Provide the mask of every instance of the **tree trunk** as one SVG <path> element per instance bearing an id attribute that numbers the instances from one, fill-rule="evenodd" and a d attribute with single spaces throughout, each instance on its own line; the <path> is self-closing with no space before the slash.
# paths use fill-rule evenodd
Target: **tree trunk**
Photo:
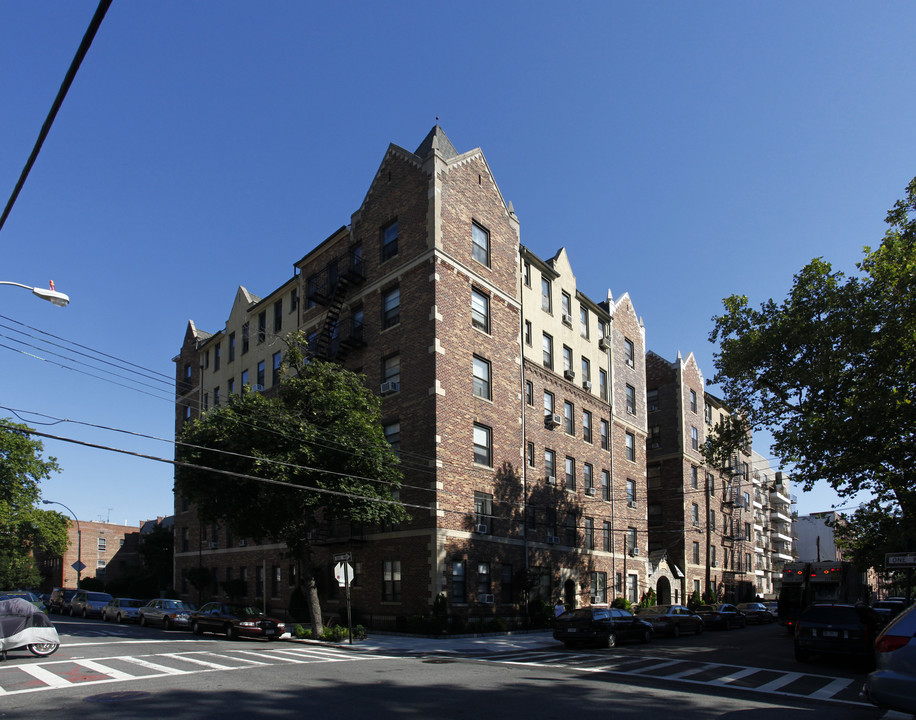
<path id="1" fill-rule="evenodd" d="M 314 567 L 312 559 L 311 548 L 308 546 L 302 554 L 301 564 L 303 585 L 310 617 L 313 636 L 316 640 L 323 632 L 323 625 L 320 605 L 314 573 Z"/>

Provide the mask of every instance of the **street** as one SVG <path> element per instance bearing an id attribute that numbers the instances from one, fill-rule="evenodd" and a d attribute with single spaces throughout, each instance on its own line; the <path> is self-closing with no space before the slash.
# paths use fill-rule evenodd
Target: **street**
<path id="1" fill-rule="evenodd" d="M 753 720 L 819 718 L 829 712 L 834 720 L 901 718 L 905 716 L 875 708 L 857 698 L 865 675 L 830 661 L 801 666 L 792 658 L 792 641 L 779 626 L 765 626 L 672 639 L 660 638 L 648 644 L 627 644 L 612 650 L 568 650 L 544 633 L 496 641 L 487 638 L 438 640 L 384 637 L 339 647 L 289 641 L 228 641 L 219 636 L 194 637 L 190 633 L 53 616 L 64 643 L 54 656 L 39 659 L 19 650 L 0 666 L 0 718 L 26 718 L 46 709 L 68 717 L 158 718 L 215 715 L 226 718 L 265 717 L 301 717 L 314 713 L 333 718 L 434 717 L 455 718 L 508 717 L 559 718 L 581 710 L 602 718 L 644 718 L 647 713 L 675 713 L 678 718 Z"/>

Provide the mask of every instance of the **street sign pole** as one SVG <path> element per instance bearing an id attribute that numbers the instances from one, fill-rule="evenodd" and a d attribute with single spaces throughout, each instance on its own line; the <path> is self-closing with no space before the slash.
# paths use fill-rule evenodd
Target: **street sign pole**
<path id="1" fill-rule="evenodd" d="M 343 585 L 346 589 L 347 621 L 349 644 L 352 645 L 352 620 L 351 607 L 349 562 L 352 558 L 351 552 L 345 552 L 334 555 L 334 561 L 342 565 L 343 575 L 342 583 L 338 574 L 338 582 Z"/>

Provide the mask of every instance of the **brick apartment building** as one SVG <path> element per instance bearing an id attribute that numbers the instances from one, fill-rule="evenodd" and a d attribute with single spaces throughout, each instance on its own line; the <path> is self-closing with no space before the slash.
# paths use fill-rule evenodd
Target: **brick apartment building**
<path id="1" fill-rule="evenodd" d="M 68 530 L 68 548 L 62 556 L 52 556 L 36 552 L 36 559 L 42 578 L 41 591 L 49 592 L 55 587 L 76 588 L 78 575 L 73 566 L 79 559 L 85 567 L 81 574 L 81 579 L 98 578 L 107 582 L 117 578 L 124 572 L 141 564 L 138 550 L 141 527 L 98 522 L 81 521 L 78 526 L 71 521 Z"/>
<path id="2" fill-rule="evenodd" d="M 450 614 L 518 618 L 532 599 L 576 605 L 610 602 L 618 594 L 637 601 L 647 589 L 677 584 L 676 570 L 666 558 L 648 559 L 646 440 L 650 417 L 646 404 L 645 330 L 628 295 L 595 302 L 578 289 L 565 249 L 545 261 L 520 244 L 519 219 L 501 194 L 480 148 L 460 154 L 437 125 L 414 152 L 391 143 L 352 220 L 296 261 L 292 278 L 262 299 L 239 287 L 225 327 L 210 334 L 189 323 L 176 364 L 176 429 L 245 386 L 268 393 L 280 383 L 281 336 L 304 329 L 315 353 L 365 375 L 367 386 L 382 396 L 385 435 L 400 454 L 404 478 L 399 499 L 429 510 L 411 509 L 412 520 L 397 527 L 327 526 L 312 539 L 323 571 L 318 590 L 325 609 L 336 610 L 341 592 L 331 577 L 334 553 L 350 551 L 355 574 L 350 597 L 365 619 L 423 615 L 441 592 L 447 596 Z M 232 537 L 225 527 L 202 525 L 183 498 L 175 497 L 175 583 L 183 597 L 198 599 L 186 576 L 190 567 L 210 568 L 214 597 L 225 580 L 243 580 L 250 599 L 264 598 L 276 613 L 287 609 L 297 572 L 281 547 Z"/>
<path id="3" fill-rule="evenodd" d="M 669 599 L 683 603 L 695 593 L 702 595 L 709 587 L 730 601 L 739 602 L 758 597 L 775 598 L 783 564 L 791 560 L 792 522 L 788 478 L 770 468 L 769 463 L 748 445 L 725 468 L 709 467 L 700 451 L 708 432 L 730 411 L 721 400 L 706 392 L 704 377 L 692 353 L 671 362 L 651 351 L 646 357 L 648 436 L 647 463 L 649 557 L 666 556 L 678 569 L 678 583 Z"/>

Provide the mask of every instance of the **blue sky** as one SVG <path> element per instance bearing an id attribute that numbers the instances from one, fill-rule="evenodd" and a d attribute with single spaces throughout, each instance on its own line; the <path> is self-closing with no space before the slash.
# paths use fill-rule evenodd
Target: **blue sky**
<path id="1" fill-rule="evenodd" d="M 173 366 L 188 319 L 211 332 L 223 328 L 238 284 L 263 295 L 293 275 L 292 263 L 348 220 L 360 203 L 390 141 L 414 150 L 438 118 L 460 153 L 479 146 L 521 221 L 522 242 L 544 258 L 566 246 L 581 289 L 597 300 L 629 292 L 646 323 L 648 348 L 670 359 L 694 351 L 707 377 L 712 377 L 711 319 L 729 293 L 746 293 L 754 304 L 785 295 L 794 273 L 815 256 L 852 273 L 864 245 L 880 243 L 886 213 L 916 173 L 913 126 L 916 109 L 911 49 L 916 5 L 910 2 L 462 2 L 129 2 L 114 0 L 0 238 L 3 280 L 44 286 L 51 278 L 73 301 L 59 310 L 15 288 L 0 287 L 0 346 L 0 400 L 0 406 L 17 409 L 25 420 L 44 432 L 160 457 L 171 457 Z M 8 198 L 96 6 L 95 0 L 0 2 L 0 199 Z M 64 471 L 43 484 L 44 497 L 67 504 L 81 519 L 131 523 L 172 512 L 171 466 L 47 439 L 45 453 L 57 457 Z M 72 345 L 66 361 L 25 345 L 23 333 L 55 335 L 149 369 L 146 379 L 105 366 L 73 369 Z M 826 487 L 798 497 L 801 513 L 827 509 L 836 498 Z M 159 442 L 55 419 L 59 418 L 164 438 Z M 754 448 L 770 456 L 762 436 Z"/>

